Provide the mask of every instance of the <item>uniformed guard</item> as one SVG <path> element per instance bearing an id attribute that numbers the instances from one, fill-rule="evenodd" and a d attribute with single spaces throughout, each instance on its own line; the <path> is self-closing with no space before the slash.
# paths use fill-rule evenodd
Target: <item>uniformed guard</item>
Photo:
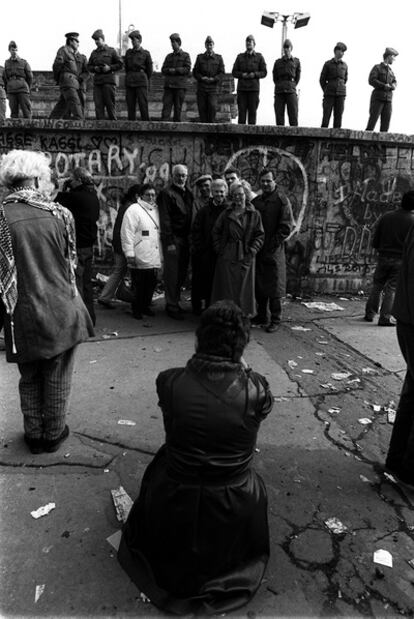
<path id="1" fill-rule="evenodd" d="M 55 80 L 60 88 L 60 96 L 58 101 L 51 113 L 50 118 L 72 118 L 76 120 L 80 120 L 84 118 L 84 107 L 86 95 L 86 87 L 89 74 L 87 67 L 86 57 L 78 52 L 79 42 L 79 34 L 75 32 L 70 32 L 65 35 L 66 39 L 66 45 L 59 48 L 53 66 L 53 72 Z"/>
<path id="2" fill-rule="evenodd" d="M 29 63 L 18 55 L 18 48 L 15 41 L 11 41 L 8 47 L 10 54 L 10 58 L 5 61 L 4 79 L 11 112 L 11 118 L 19 118 L 19 108 L 24 118 L 31 118 L 32 111 L 31 107 L 30 90 L 32 84 L 33 76 Z"/>
<path id="3" fill-rule="evenodd" d="M 126 98 L 128 113 L 128 120 L 136 121 L 136 109 L 137 103 L 140 110 L 141 120 L 149 120 L 148 103 L 148 95 L 149 81 L 153 72 L 153 64 L 150 52 L 142 48 L 142 36 L 139 30 L 132 30 L 128 35 L 132 43 L 132 48 L 127 50 L 124 58 L 126 77 Z"/>
<path id="4" fill-rule="evenodd" d="M 97 29 L 92 35 L 96 45 L 96 49 L 92 52 L 88 62 L 88 69 L 94 76 L 94 90 L 93 92 L 96 116 L 97 121 L 105 119 L 105 109 L 110 120 L 117 120 L 115 102 L 117 83 L 117 79 L 116 72 L 121 70 L 123 65 L 122 61 L 115 49 L 106 45 L 103 30 Z"/>
<path id="5" fill-rule="evenodd" d="M 348 78 L 348 66 L 342 59 L 347 47 L 343 42 L 338 42 L 334 48 L 334 57 L 324 63 L 320 77 L 320 84 L 324 94 L 323 99 L 323 112 L 322 127 L 328 127 L 331 115 L 333 110 L 333 128 L 341 128 L 346 94 L 346 85 Z"/>
<path id="6" fill-rule="evenodd" d="M 198 55 L 193 70 L 193 75 L 197 82 L 197 102 L 199 113 L 200 122 L 205 123 L 215 123 L 218 104 L 218 92 L 220 84 L 225 72 L 223 60 L 222 56 L 214 52 L 214 41 L 211 36 L 207 36 L 205 43 L 206 52 Z"/>
<path id="7" fill-rule="evenodd" d="M 374 66 L 369 75 L 369 83 L 374 89 L 371 96 L 370 105 L 370 113 L 366 131 L 373 131 L 379 117 L 381 117 L 380 128 L 380 132 L 387 132 L 389 128 L 392 111 L 392 103 L 393 93 L 397 84 L 395 76 L 391 68 L 391 65 L 398 53 L 394 48 L 387 47 L 383 55 L 383 62 Z"/>

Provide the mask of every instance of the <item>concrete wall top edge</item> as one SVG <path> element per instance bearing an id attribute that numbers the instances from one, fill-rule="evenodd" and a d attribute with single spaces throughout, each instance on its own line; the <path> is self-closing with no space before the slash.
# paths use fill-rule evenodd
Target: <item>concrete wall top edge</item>
<path id="1" fill-rule="evenodd" d="M 179 123 L 155 121 L 140 122 L 128 121 L 85 121 L 42 119 L 6 119 L 0 131 L 13 129 L 50 131 L 71 130 L 89 132 L 93 131 L 106 132 L 124 132 L 148 133 L 155 132 L 159 133 L 204 134 L 209 133 L 247 136 L 248 135 L 256 136 L 271 135 L 278 136 L 311 138 L 334 141 L 360 141 L 382 144 L 414 146 L 414 135 L 360 131 L 345 129 L 329 129 L 310 127 L 281 127 L 269 125 L 241 125 L 228 123 L 204 124 L 194 122 L 183 122 Z"/>

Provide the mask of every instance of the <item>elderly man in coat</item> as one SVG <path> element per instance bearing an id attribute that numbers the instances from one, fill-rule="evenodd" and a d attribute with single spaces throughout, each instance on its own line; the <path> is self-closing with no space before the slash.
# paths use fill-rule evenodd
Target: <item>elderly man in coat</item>
<path id="1" fill-rule="evenodd" d="M 19 389 L 24 428 L 24 440 L 33 454 L 56 451 L 69 434 L 69 429 L 65 422 L 71 385 L 76 345 L 93 335 L 92 323 L 75 284 L 75 267 L 76 253 L 73 217 L 67 209 L 49 199 L 47 191 L 51 188 L 49 161 L 43 153 L 13 149 L 4 156 L 0 164 L 0 183 L 8 188 L 10 193 L 0 206 L 0 323 L 4 321 L 7 362 L 17 363 L 20 374 Z"/>
<path id="2" fill-rule="evenodd" d="M 278 193 L 273 171 L 265 168 L 260 175 L 262 194 L 253 199 L 252 203 L 261 216 L 264 230 L 264 243 L 256 258 L 256 275 L 255 290 L 258 309 L 257 315 L 252 318 L 252 324 L 265 325 L 266 331 L 270 333 L 274 332 L 280 323 L 281 317 L 281 299 L 286 293 L 285 241 L 291 232 L 293 225 L 293 215 L 289 200 Z M 270 311 L 270 323 L 267 315 L 268 307 Z"/>

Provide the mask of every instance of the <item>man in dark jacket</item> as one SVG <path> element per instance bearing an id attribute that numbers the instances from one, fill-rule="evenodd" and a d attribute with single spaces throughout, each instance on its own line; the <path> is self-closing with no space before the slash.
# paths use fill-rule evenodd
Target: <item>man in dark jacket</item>
<path id="1" fill-rule="evenodd" d="M 198 55 L 193 70 L 193 75 L 197 82 L 197 103 L 199 112 L 200 122 L 205 123 L 214 123 L 217 110 L 219 85 L 225 72 L 222 56 L 214 52 L 214 42 L 211 36 L 207 36 L 205 43 L 206 52 Z"/>
<path id="2" fill-rule="evenodd" d="M 181 49 L 181 36 L 177 33 L 170 34 L 170 39 L 173 52 L 167 55 L 162 66 L 161 72 L 165 76 L 164 83 L 163 104 L 161 120 L 166 121 L 170 120 L 171 111 L 173 108 L 173 122 L 180 122 L 181 118 L 182 108 L 185 98 L 188 77 L 191 71 L 191 59 L 188 53 Z"/>
<path id="3" fill-rule="evenodd" d="M 100 204 L 94 188 L 93 176 L 86 170 L 82 168 L 75 168 L 68 183 L 69 190 L 57 194 L 56 201 L 70 210 L 75 220 L 76 236 L 76 247 L 78 263 L 76 270 L 76 282 L 80 293 L 88 310 L 94 326 L 96 320 L 93 301 L 92 268 L 93 258 L 93 249 L 97 236 L 97 223 L 100 212 Z"/>
<path id="4" fill-rule="evenodd" d="M 296 89 L 300 79 L 301 71 L 301 67 L 299 59 L 292 56 L 292 51 L 293 47 L 290 40 L 286 39 L 283 44 L 283 55 L 275 61 L 273 69 L 273 79 L 275 86 L 275 91 L 274 106 L 277 125 L 285 126 L 285 108 L 287 108 L 290 126 L 298 126 L 298 99 Z"/>
<path id="5" fill-rule="evenodd" d="M 265 168 L 260 175 L 262 194 L 253 199 L 252 203 L 261 216 L 265 235 L 264 243 L 256 258 L 256 277 L 255 290 L 257 305 L 257 315 L 251 319 L 252 324 L 261 325 L 266 325 L 266 331 L 270 333 L 274 332 L 280 323 L 281 317 L 281 299 L 286 293 L 285 241 L 291 233 L 293 226 L 293 216 L 290 202 L 286 197 L 279 195 L 273 172 Z M 270 312 L 270 324 L 268 320 L 268 305 Z"/>
<path id="6" fill-rule="evenodd" d="M 93 93 L 97 120 L 101 120 L 105 119 L 105 108 L 110 120 L 116 120 L 116 107 L 115 102 L 117 83 L 117 78 L 116 73 L 122 69 L 123 64 L 121 59 L 115 49 L 106 45 L 104 35 L 102 30 L 98 29 L 91 35 L 96 44 L 96 49 L 92 52 L 88 62 L 88 69 L 94 76 L 94 89 Z"/>
<path id="7" fill-rule="evenodd" d="M 401 482 L 408 484 L 414 489 L 414 226 L 411 226 L 406 237 L 393 310 L 393 314 L 397 320 L 397 336 L 401 352 L 407 364 L 406 374 L 401 393 L 386 460 L 386 467 Z"/>
<path id="8" fill-rule="evenodd" d="M 333 128 L 341 128 L 346 94 L 346 85 L 348 77 L 348 69 L 347 65 L 342 59 L 347 47 L 344 43 L 338 42 L 334 48 L 334 57 L 324 63 L 320 77 L 320 84 L 324 94 L 323 99 L 323 112 L 322 127 L 328 127 L 331 115 L 333 110 Z"/>
<path id="9" fill-rule="evenodd" d="M 54 452 L 68 436 L 69 430 L 65 423 L 71 385 L 76 345 L 93 335 L 92 323 L 75 285 L 75 265 L 76 255 L 73 217 L 67 210 L 46 197 L 45 189 L 50 182 L 51 173 L 48 160 L 43 153 L 20 150 L 13 150 L 4 155 L 0 165 L 0 183 L 11 191 L 0 206 L 0 322 L 4 319 L 6 354 L 8 362 L 17 363 L 21 377 L 19 383 L 20 402 L 23 415 L 24 439 L 32 453 Z"/>
<path id="10" fill-rule="evenodd" d="M 193 195 L 186 185 L 188 174 L 187 166 L 177 165 L 172 168 L 172 182 L 170 186 L 160 192 L 157 198 L 157 203 L 159 208 L 160 232 L 164 261 L 164 276 L 166 311 L 167 315 L 176 320 L 183 320 L 182 311 L 180 304 L 181 288 L 185 281 L 187 273 L 189 260 L 189 238 L 191 227 L 193 208 Z"/>
<path id="11" fill-rule="evenodd" d="M 4 79 L 11 112 L 11 118 L 19 118 L 19 108 L 24 118 L 31 118 L 32 111 L 31 106 L 30 91 L 33 79 L 32 71 L 28 62 L 18 56 L 18 48 L 15 41 L 11 41 L 8 48 L 10 53 L 10 58 L 5 61 Z"/>
<path id="12" fill-rule="evenodd" d="M 255 51 L 255 40 L 253 35 L 248 35 L 246 39 L 246 51 L 238 55 L 232 69 L 232 76 L 238 79 L 237 91 L 238 121 L 239 124 L 246 124 L 246 117 L 249 124 L 256 125 L 257 111 L 259 103 L 260 84 L 259 80 L 266 77 L 267 73 L 267 68 L 263 55 Z"/>
<path id="13" fill-rule="evenodd" d="M 218 217 L 226 207 L 226 198 L 228 191 L 226 182 L 222 179 L 214 179 L 211 184 L 211 189 L 212 197 L 208 199 L 208 203 L 204 206 L 200 208 L 196 215 L 193 225 L 191 233 L 192 273 L 192 282 L 191 297 L 193 313 L 196 315 L 200 315 L 202 311 L 210 305 L 211 294 L 216 260 L 216 254 L 213 247 L 212 234 L 213 229 Z M 204 300 L 204 308 L 202 306 Z"/>
<path id="14" fill-rule="evenodd" d="M 50 118 L 72 118 L 76 120 L 82 120 L 84 117 L 84 93 L 86 89 L 86 85 L 89 75 L 87 68 L 86 57 L 81 54 L 77 51 L 79 46 L 79 33 L 71 32 L 65 35 L 66 39 L 66 45 L 59 48 L 53 66 L 53 72 L 55 80 L 60 88 L 60 98 L 51 113 Z"/>
<path id="15" fill-rule="evenodd" d="M 371 96 L 370 105 L 370 113 L 366 131 L 373 131 L 377 122 L 379 117 L 381 117 L 380 128 L 380 132 L 387 132 L 389 128 L 392 111 L 392 103 L 393 93 L 397 84 L 395 76 L 391 68 L 391 65 L 398 53 L 394 48 L 387 47 L 383 55 L 383 62 L 374 66 L 369 75 L 369 83 L 374 89 Z"/>
<path id="16" fill-rule="evenodd" d="M 148 102 L 148 95 L 149 81 L 153 72 L 153 64 L 150 52 L 142 48 L 142 36 L 138 30 L 133 30 L 128 35 L 132 42 L 132 49 L 127 49 L 124 60 L 126 77 L 125 81 L 126 87 L 126 98 L 128 113 L 128 120 L 136 121 L 136 108 L 137 102 L 140 112 L 141 120 L 149 121 Z"/>
<path id="17" fill-rule="evenodd" d="M 392 318 L 392 309 L 398 276 L 401 266 L 403 247 L 407 233 L 414 221 L 414 191 L 410 191 L 404 194 L 400 209 L 385 213 L 378 221 L 374 235 L 372 245 L 378 252 L 377 264 L 373 278 L 373 286 L 366 304 L 364 319 L 369 322 L 373 321 L 375 315 L 380 312 L 378 326 L 394 326 L 395 324 Z M 383 293 L 382 303 L 380 297 Z"/>

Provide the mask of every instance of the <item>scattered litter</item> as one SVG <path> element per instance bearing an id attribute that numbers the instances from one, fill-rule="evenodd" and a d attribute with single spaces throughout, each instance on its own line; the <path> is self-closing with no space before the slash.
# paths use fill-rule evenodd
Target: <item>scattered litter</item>
<path id="1" fill-rule="evenodd" d="M 337 389 L 333 384 L 328 382 L 329 383 L 320 384 L 321 387 L 326 389 L 330 389 L 336 391 L 337 391 Z"/>
<path id="2" fill-rule="evenodd" d="M 339 300 L 345 301 L 349 301 L 349 299 L 344 297 L 339 297 Z"/>
<path id="3" fill-rule="evenodd" d="M 374 563 L 380 564 L 391 568 L 393 567 L 393 559 L 391 553 L 388 551 L 383 549 L 379 549 L 374 552 L 373 559 Z"/>
<path id="4" fill-rule="evenodd" d="M 414 559 L 409 559 L 411 560 L 407 560 L 407 562 L 410 566 L 411 567 L 414 569 Z"/>
<path id="5" fill-rule="evenodd" d="M 132 500 L 126 492 L 122 486 L 111 491 L 112 496 L 115 508 L 118 521 L 122 522 L 126 522 L 129 512 L 133 504 Z"/>
<path id="6" fill-rule="evenodd" d="M 332 517 L 325 521 L 325 525 L 335 534 L 342 534 L 346 532 L 348 530 L 346 526 L 338 519 L 334 517 Z"/>
<path id="7" fill-rule="evenodd" d="M 368 367 L 364 367 L 363 369 L 362 367 L 362 373 L 365 374 L 378 374 L 378 371 L 373 368 Z"/>
<path id="8" fill-rule="evenodd" d="M 359 383 L 362 381 L 358 378 L 354 378 L 349 380 L 348 380 L 346 384 L 352 384 Z"/>
<path id="9" fill-rule="evenodd" d="M 117 421 L 118 425 L 135 426 L 136 424 L 136 422 L 129 420 L 125 419 L 121 419 Z"/>
<path id="10" fill-rule="evenodd" d="M 117 552 L 118 550 L 121 538 L 122 532 L 121 530 L 118 530 L 107 538 L 106 539 L 107 543 L 108 542 Z"/>
<path id="11" fill-rule="evenodd" d="M 70 452 L 69 452 L 65 454 L 64 453 L 64 458 L 69 458 L 70 456 Z"/>
<path id="12" fill-rule="evenodd" d="M 372 404 L 373 411 L 376 412 L 380 412 L 381 410 L 381 406 L 376 404 Z"/>
<path id="13" fill-rule="evenodd" d="M 389 408 L 387 412 L 387 419 L 388 423 L 393 424 L 394 424 L 396 416 L 396 411 L 390 408 Z"/>
<path id="14" fill-rule="evenodd" d="M 322 345 L 327 345 L 329 342 L 326 340 L 317 340 L 317 344 L 318 343 Z"/>
<path id="15" fill-rule="evenodd" d="M 358 419 L 358 422 L 363 425 L 368 425 L 372 423 L 372 420 L 369 418 L 362 418 Z"/>
<path id="16" fill-rule="evenodd" d="M 339 599 L 342 599 L 342 593 L 340 589 L 338 589 L 337 596 Z"/>
<path id="17" fill-rule="evenodd" d="M 332 407 L 328 409 L 328 412 L 332 414 L 336 414 L 341 412 L 341 408 L 337 407 Z"/>
<path id="18" fill-rule="evenodd" d="M 104 473 L 108 473 L 109 471 L 109 469 L 104 469 Z"/>
<path id="19" fill-rule="evenodd" d="M 288 362 L 288 366 L 292 369 L 294 369 L 299 364 L 293 360 L 289 360 Z"/>
<path id="20" fill-rule="evenodd" d="M 37 519 L 41 517 L 46 515 L 56 507 L 55 503 L 52 502 L 40 507 L 36 510 L 30 512 L 32 517 L 35 519 Z"/>
<path id="21" fill-rule="evenodd" d="M 352 375 L 351 374 L 350 372 L 335 372 L 331 374 L 331 378 L 338 381 L 347 379 L 348 378 Z"/>
<path id="22" fill-rule="evenodd" d="M 325 356 L 325 353 L 323 352 L 316 352 L 315 355 L 323 357 L 321 356 Z"/>
<path id="23" fill-rule="evenodd" d="M 282 397 L 276 397 L 275 395 L 274 400 L 275 402 L 279 402 L 288 401 L 289 399 L 285 397 L 281 396 Z"/>
<path id="24" fill-rule="evenodd" d="M 105 334 L 101 337 L 104 339 L 110 339 L 111 336 L 106 334 Z"/>
<path id="25" fill-rule="evenodd" d="M 40 584 L 42 585 L 36 585 L 35 592 L 35 603 L 36 603 L 44 592 L 46 585 L 44 584 Z"/>
<path id="26" fill-rule="evenodd" d="M 48 554 L 53 547 L 53 545 L 49 545 L 51 546 L 46 546 L 42 548 L 42 552 L 46 554 Z"/>
<path id="27" fill-rule="evenodd" d="M 363 475 L 361 475 L 359 476 L 361 481 L 365 483 L 371 483 L 371 482 L 368 478 Z"/>
<path id="28" fill-rule="evenodd" d="M 315 302 L 302 302 L 302 305 L 303 304 L 310 309 L 318 309 L 318 310 L 327 312 L 331 311 L 340 310 L 344 310 L 344 308 L 335 303 Z"/>
<path id="29" fill-rule="evenodd" d="M 397 484 L 397 481 L 393 475 L 386 472 L 384 472 L 384 474 L 385 478 L 389 480 L 391 482 L 395 484 Z"/>
<path id="30" fill-rule="evenodd" d="M 97 363 L 97 360 L 92 360 L 88 363 L 93 364 Z"/>
<path id="31" fill-rule="evenodd" d="M 144 593 L 140 592 L 139 597 L 141 602 L 142 601 L 144 603 L 150 603 L 151 599 L 147 597 Z"/>
<path id="32" fill-rule="evenodd" d="M 302 373 L 307 374 L 314 374 L 314 370 L 310 369 L 301 369 Z"/>
<path id="33" fill-rule="evenodd" d="M 157 353 L 162 352 L 162 348 L 158 347 L 154 347 L 153 350 L 153 351 Z"/>
<path id="34" fill-rule="evenodd" d="M 291 327 L 291 330 L 304 332 L 313 330 L 310 328 L 306 328 L 302 326 L 295 326 Z"/>
<path id="35" fill-rule="evenodd" d="M 256 447 L 255 448 L 254 450 L 256 453 L 260 453 L 260 449 Z"/>
<path id="36" fill-rule="evenodd" d="M 118 332 L 116 331 L 114 331 L 109 334 L 111 336 L 118 337 Z"/>

